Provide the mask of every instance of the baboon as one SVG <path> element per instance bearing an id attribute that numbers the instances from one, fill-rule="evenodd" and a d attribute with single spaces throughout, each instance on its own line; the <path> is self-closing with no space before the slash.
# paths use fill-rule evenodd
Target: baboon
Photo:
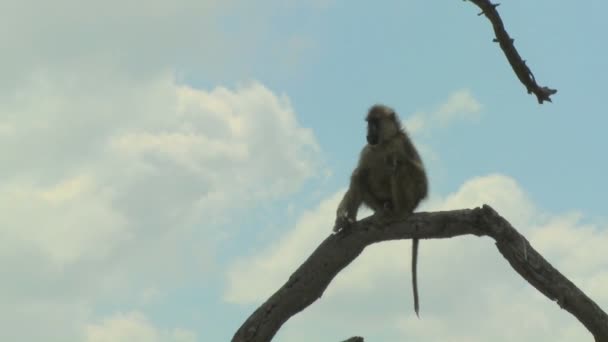
<path id="1" fill-rule="evenodd" d="M 428 185 L 425 169 L 417 150 L 402 127 L 398 117 L 394 110 L 384 105 L 373 105 L 366 116 L 367 126 L 367 144 L 361 152 L 358 164 L 352 174 L 349 187 L 338 207 L 336 221 L 334 228 L 335 232 L 348 228 L 356 219 L 358 209 L 363 204 L 373 210 L 375 214 L 393 218 L 404 218 L 410 215 L 422 200 L 427 197 Z M 414 238 L 412 246 L 412 283 L 414 295 L 414 306 L 416 314 L 419 315 L 419 304 L 417 284 L 417 269 L 418 239 Z"/>

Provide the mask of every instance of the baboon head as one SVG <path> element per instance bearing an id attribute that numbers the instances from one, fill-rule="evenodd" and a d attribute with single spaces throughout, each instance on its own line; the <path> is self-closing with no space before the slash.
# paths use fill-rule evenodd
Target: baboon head
<path id="1" fill-rule="evenodd" d="M 384 105 L 374 105 L 369 111 L 366 117 L 366 120 L 368 124 L 367 131 L 367 142 L 371 145 L 376 145 L 392 138 L 401 128 L 394 110 Z"/>

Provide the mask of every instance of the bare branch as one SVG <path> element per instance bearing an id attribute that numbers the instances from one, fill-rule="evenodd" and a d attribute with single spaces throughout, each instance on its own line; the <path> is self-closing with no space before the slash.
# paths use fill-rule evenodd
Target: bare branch
<path id="1" fill-rule="evenodd" d="M 500 46 L 517 76 L 526 88 L 529 94 L 534 92 L 540 105 L 545 101 L 552 102 L 550 96 L 556 93 L 557 90 L 538 85 L 533 74 L 526 64 L 525 60 L 522 59 L 514 46 L 514 41 L 506 31 L 496 8 L 500 4 L 494 4 L 489 0 L 469 0 L 479 7 L 482 11 L 477 15 L 484 15 L 489 19 L 493 26 L 496 37 L 493 41 L 500 44 Z"/>
<path id="2" fill-rule="evenodd" d="M 364 339 L 361 337 L 352 337 L 348 339 L 341 342 L 364 342 Z"/>
<path id="3" fill-rule="evenodd" d="M 551 300 L 557 302 L 559 306 L 572 314 L 593 334 L 596 342 L 608 342 L 608 315 L 570 281 L 552 266 L 503 218 L 491 208 L 486 205 L 480 208 L 440 212 L 428 212 L 414 214 L 404 221 L 394 222 L 384 222 L 373 216 L 359 221 L 351 230 L 327 237 L 304 263 L 292 274 L 287 282 L 251 315 L 238 330 L 233 337 L 232 342 L 263 342 L 270 341 L 282 325 L 291 317 L 304 309 L 320 297 L 336 275 L 359 255 L 366 246 L 382 241 L 417 238 L 424 239 L 448 238 L 463 235 L 489 236 L 495 240 L 498 249 L 516 271 L 531 284 Z"/>

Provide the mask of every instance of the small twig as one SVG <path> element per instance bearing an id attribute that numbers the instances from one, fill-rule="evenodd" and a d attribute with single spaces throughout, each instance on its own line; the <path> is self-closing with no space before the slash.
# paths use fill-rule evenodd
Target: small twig
<path id="1" fill-rule="evenodd" d="M 528 93 L 534 93 L 540 105 L 545 101 L 552 102 L 550 96 L 556 93 L 558 90 L 538 85 L 533 74 L 519 54 L 514 45 L 514 41 L 505 30 L 502 20 L 496 9 L 500 4 L 494 4 L 489 0 L 468 0 L 477 5 L 482 11 L 477 15 L 484 15 L 491 21 L 496 37 L 492 41 L 498 42 L 518 78 L 526 88 Z"/>

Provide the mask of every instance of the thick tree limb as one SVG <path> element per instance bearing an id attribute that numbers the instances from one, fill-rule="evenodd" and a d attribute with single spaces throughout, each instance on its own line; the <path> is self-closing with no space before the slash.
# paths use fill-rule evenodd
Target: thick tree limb
<path id="1" fill-rule="evenodd" d="M 535 94 L 540 105 L 545 101 L 552 102 L 550 96 L 558 91 L 547 87 L 542 87 L 537 84 L 533 74 L 515 48 L 513 43 L 514 41 L 506 31 L 496 8 L 500 4 L 494 4 L 489 0 L 469 0 L 480 8 L 482 11 L 479 15 L 483 14 L 489 19 L 493 26 L 496 37 L 493 41 L 498 42 L 518 78 L 524 85 L 529 93 Z"/>
<path id="2" fill-rule="evenodd" d="M 481 208 L 414 214 L 404 221 L 392 222 L 385 222 L 374 216 L 361 220 L 348 231 L 328 236 L 304 263 L 294 272 L 286 283 L 251 315 L 238 330 L 233 337 L 232 342 L 263 342 L 270 341 L 282 325 L 291 317 L 304 309 L 320 297 L 336 275 L 349 264 L 369 245 L 382 241 L 417 238 L 424 239 L 449 238 L 461 235 L 489 236 L 495 240 L 498 249 L 516 271 L 532 285 L 562 308 L 574 315 L 594 336 L 596 342 L 608 342 L 608 316 L 588 297 L 570 281 L 552 266 L 503 218 L 491 208 L 486 205 Z"/>

